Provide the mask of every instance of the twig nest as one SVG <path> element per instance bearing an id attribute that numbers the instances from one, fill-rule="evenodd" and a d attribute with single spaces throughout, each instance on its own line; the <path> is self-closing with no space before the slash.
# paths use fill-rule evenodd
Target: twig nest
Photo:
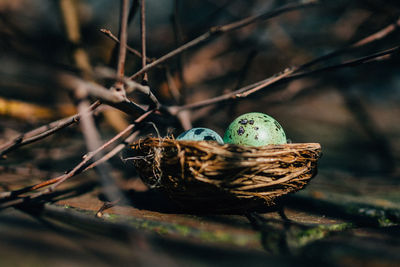
<path id="1" fill-rule="evenodd" d="M 215 142 L 177 140 L 170 138 L 147 138 L 136 142 L 131 147 L 135 154 L 132 160 L 143 181 L 151 187 L 158 188 L 167 193 L 169 197 L 182 207 L 190 211 L 223 212 L 242 212 L 269 206 L 273 206 L 278 198 L 292 192 L 302 189 L 317 172 L 317 162 L 321 153 L 321 146 L 317 143 L 283 144 L 254 147 L 229 144 L 220 145 Z"/>

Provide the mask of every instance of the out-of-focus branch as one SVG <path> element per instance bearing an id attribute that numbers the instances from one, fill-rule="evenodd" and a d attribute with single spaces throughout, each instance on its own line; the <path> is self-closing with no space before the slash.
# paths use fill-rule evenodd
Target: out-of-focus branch
<path id="1" fill-rule="evenodd" d="M 181 106 L 177 106 L 169 107 L 168 109 L 171 114 L 175 115 L 183 110 L 191 109 L 195 109 L 222 102 L 225 101 L 242 97 L 242 98 L 248 96 L 247 92 L 253 93 L 264 88 L 273 84 L 292 74 L 299 69 L 296 67 L 294 68 L 289 68 L 282 72 L 271 77 L 261 81 L 241 88 L 232 92 L 208 99 L 194 103 L 189 104 Z"/>
<path id="2" fill-rule="evenodd" d="M 303 65 L 304 69 L 312 66 L 318 63 L 329 59 L 339 55 L 350 51 L 356 48 L 358 48 L 384 38 L 395 31 L 395 30 L 399 29 L 400 25 L 400 17 L 397 21 L 370 35 L 356 42 L 337 50 L 333 51 L 332 52 L 317 58 Z"/>
<path id="3" fill-rule="evenodd" d="M 134 91 L 138 91 L 148 96 L 152 103 L 152 107 L 157 108 L 155 109 L 159 108 L 160 104 L 158 100 L 154 94 L 152 93 L 151 88 L 147 85 L 143 85 L 137 82 L 127 79 L 129 78 L 123 77 L 117 77 L 115 73 L 116 72 L 111 69 L 106 67 L 97 67 L 95 71 L 96 75 L 97 75 L 102 78 L 116 79 L 116 80 L 125 84 L 125 90 L 128 94 Z"/>
<path id="4" fill-rule="evenodd" d="M 80 27 L 78 15 L 77 4 L 77 0 L 60 0 L 59 4 L 67 37 L 69 41 L 73 44 L 73 48 L 72 55 L 76 67 L 82 71 L 85 78 L 88 78 L 91 72 L 91 67 L 88 55 L 84 49 L 80 47 L 81 39 Z"/>
<path id="5" fill-rule="evenodd" d="M 215 26 L 205 33 L 196 38 L 189 42 L 170 52 L 156 60 L 129 77 L 130 79 L 134 79 L 147 72 L 154 67 L 163 62 L 181 53 L 186 50 L 195 46 L 209 39 L 214 36 L 229 32 L 248 25 L 259 21 L 263 21 L 277 16 L 290 11 L 296 10 L 313 6 L 318 2 L 316 1 L 311 0 L 307 1 L 302 1 L 299 3 L 291 3 L 283 6 L 274 10 L 265 12 L 259 15 L 252 16 L 232 23 L 220 26 Z"/>
<path id="6" fill-rule="evenodd" d="M 135 126 L 147 118 L 155 110 L 150 110 L 136 119 L 133 124 L 131 124 L 122 131 L 93 151 L 88 153 L 82 157 L 83 160 L 68 172 L 62 175 L 35 185 L 12 191 L 0 193 L 0 198 L 5 204 L 0 204 L 0 208 L 10 207 L 9 200 L 12 200 L 11 205 L 15 205 L 23 203 L 27 199 L 31 199 L 36 198 L 53 191 L 60 184 L 68 179 L 73 177 L 102 163 L 114 156 L 125 147 L 128 143 L 132 142 L 137 135 Z M 119 144 L 112 150 L 96 161 L 89 165 L 87 164 L 94 159 L 94 157 L 103 151 L 122 137 L 133 131 L 135 131 L 126 138 L 124 140 L 124 144 Z M 26 198 L 22 198 L 15 200 L 20 195 L 40 189 L 48 186 L 52 184 L 52 187 Z"/>
<path id="7" fill-rule="evenodd" d="M 398 47 L 397 47 L 354 60 L 339 64 L 297 74 L 295 72 L 306 69 L 318 63 L 334 57 L 346 52 L 352 49 L 360 47 L 385 37 L 396 30 L 400 25 L 400 18 L 395 23 L 391 24 L 376 32 L 344 48 L 339 49 L 325 55 L 319 57 L 301 65 L 301 66 L 289 69 L 285 72 L 247 86 L 230 93 L 202 101 L 182 106 L 176 106 L 168 107 L 167 110 L 172 114 L 176 114 L 183 110 L 200 108 L 205 106 L 214 104 L 232 99 L 234 99 L 239 96 L 246 96 L 254 92 L 262 89 L 277 82 L 285 82 L 311 75 L 316 73 L 333 70 L 340 68 L 354 66 L 375 60 L 380 60 L 385 58 L 398 51 Z"/>
<path id="8" fill-rule="evenodd" d="M 400 18 L 395 21 L 394 23 L 390 24 L 384 28 L 375 33 L 368 36 L 351 45 L 351 47 L 358 47 L 363 46 L 367 44 L 381 39 L 385 37 L 396 30 L 398 30 L 400 26 Z"/>
<path id="9" fill-rule="evenodd" d="M 73 91 L 77 88 L 84 90 L 90 95 L 99 98 L 103 102 L 112 106 L 130 115 L 135 114 L 141 114 L 145 113 L 144 109 L 127 98 L 124 91 L 116 90 L 109 90 L 96 83 L 92 82 L 85 81 L 79 78 L 69 74 L 60 74 L 59 79 L 63 85 Z"/>
<path id="10" fill-rule="evenodd" d="M 141 8 L 140 15 L 140 22 L 141 42 L 141 53 L 142 63 L 142 67 L 143 69 L 146 65 L 146 19 L 145 12 L 146 14 L 145 5 L 145 0 L 141 0 L 140 4 Z M 143 82 L 146 84 L 148 81 L 148 76 L 146 72 L 143 75 Z"/>
<path id="11" fill-rule="evenodd" d="M 288 80 L 298 79 L 301 78 L 315 74 L 323 72 L 330 71 L 347 67 L 354 67 L 362 64 L 371 62 L 376 61 L 384 60 L 388 59 L 392 55 L 399 52 L 400 50 L 400 46 L 397 46 L 392 48 L 372 54 L 367 56 L 361 57 L 357 59 L 345 61 L 345 62 L 313 70 L 300 73 L 291 75 L 288 78 Z"/>
<path id="12" fill-rule="evenodd" d="M 78 105 L 78 111 L 82 112 L 81 120 L 81 124 L 80 124 L 85 141 L 86 145 L 88 151 L 96 151 L 102 144 L 101 138 L 94 121 L 92 114 L 83 111 L 85 111 L 90 103 L 87 99 L 87 91 L 83 90 L 81 93 L 79 86 L 75 90 L 79 100 Z M 113 200 L 119 200 L 124 198 L 122 194 L 116 185 L 110 171 L 109 165 L 104 163 L 96 166 L 104 192 L 108 199 Z M 93 156 L 93 160 L 96 161 L 102 158 L 102 150 L 100 150 L 95 154 Z M 50 190 L 52 190 L 68 178 L 68 177 L 62 179 L 53 185 Z"/>
<path id="13" fill-rule="evenodd" d="M 165 107 L 169 113 L 175 115 L 183 110 L 200 108 L 229 100 L 246 97 L 260 90 L 279 82 L 286 82 L 290 80 L 296 79 L 322 72 L 334 70 L 347 67 L 352 67 L 372 61 L 385 59 L 389 56 L 400 51 L 400 46 L 399 46 L 389 49 L 353 60 L 347 61 L 343 63 L 325 67 L 310 71 L 297 74 L 294 73 L 304 69 L 309 64 L 307 63 L 300 66 L 289 68 L 282 72 L 264 80 L 244 87 L 232 92 L 212 98 L 182 106 L 177 106 Z"/>
<path id="14" fill-rule="evenodd" d="M 106 29 L 100 29 L 100 32 L 104 33 L 105 35 L 114 41 L 119 44 L 120 42 L 118 38 L 113 34 L 112 33 L 110 30 Z M 141 53 L 137 50 L 133 48 L 128 45 L 126 47 L 128 51 L 129 52 L 136 56 L 140 58 L 142 58 L 142 57 Z M 146 62 L 148 62 L 149 63 L 154 61 L 156 59 L 153 59 L 146 57 Z"/>
<path id="15" fill-rule="evenodd" d="M 117 67 L 117 73 L 119 77 L 123 77 L 125 72 L 125 66 L 127 39 L 127 29 L 128 19 L 129 5 L 129 1 L 127 0 L 121 0 L 121 6 L 120 27 L 120 33 L 119 40 L 120 38 L 119 47 L 119 51 Z"/>
<path id="16" fill-rule="evenodd" d="M 38 141 L 47 137 L 71 125 L 80 121 L 81 114 L 77 114 L 72 116 L 59 120 L 49 123 L 26 133 L 22 134 L 13 140 L 6 143 L 0 147 L 0 157 L 4 157 L 6 154 L 23 146 Z M 95 110 L 100 105 L 100 101 L 95 101 L 89 108 L 87 112 L 91 112 Z"/>

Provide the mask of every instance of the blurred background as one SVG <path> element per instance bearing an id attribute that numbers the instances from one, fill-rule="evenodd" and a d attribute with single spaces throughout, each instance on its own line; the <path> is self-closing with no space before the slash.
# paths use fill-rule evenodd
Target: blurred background
<path id="1" fill-rule="evenodd" d="M 237 100 L 188 111 L 192 126 L 212 128 L 222 136 L 231 121 L 241 114 L 256 111 L 271 115 L 280 122 L 291 142 L 319 142 L 322 146 L 323 155 L 319 163 L 319 173 L 309 187 L 368 198 L 374 196 L 398 203 L 400 184 L 400 89 L 399 54 L 395 53 L 363 64 L 314 73 L 282 82 L 262 90 L 242 100 Z M 318 63 L 313 69 L 323 68 L 373 54 L 399 45 L 400 39 L 399 28 L 400 2 L 395 0 L 329 1 L 322 0 L 315 6 L 285 13 L 266 21 L 257 22 L 225 34 L 218 35 L 171 59 L 148 73 L 148 83 L 162 104 L 179 105 L 200 101 L 226 93 L 267 78 L 290 67 L 299 65 L 336 50 L 345 47 L 392 25 L 391 30 L 382 38 Z M 91 68 L 102 66 L 117 67 L 111 58 L 116 43 L 99 30 L 107 29 L 117 36 L 119 28 L 120 1 L 88 0 L 72 1 L 77 9 L 81 36 L 72 42 L 66 31 L 62 8 L 62 1 L 30 0 L 0 0 L 0 144 L 41 125 L 77 113 L 74 101 L 56 78 L 60 71 L 78 71 L 72 55 L 77 47 L 86 52 Z M 255 14 L 282 6 L 290 1 L 266 0 L 214 0 L 168 1 L 146 0 L 147 54 L 149 58 L 157 58 L 204 33 L 214 26 L 227 24 Z M 1 173 L 7 177 L 0 184 L 0 190 L 8 190 L 32 183 L 32 176 L 42 180 L 67 170 L 75 165 L 86 151 L 80 128 L 72 126 L 46 139 L 9 153 L 7 159 L 0 162 Z M 103 140 L 108 140 L 136 118 L 110 107 L 103 107 L 96 115 L 96 121 Z M 139 13 L 128 26 L 128 45 L 141 51 Z M 111 160 L 114 174 L 125 179 L 136 177 L 133 168 L 116 157 Z M 177 136 L 184 130 L 178 120 L 168 118 L 167 123 L 158 125 L 163 134 L 171 133 Z M 125 72 L 129 77 L 141 68 L 141 59 L 128 53 Z M 130 98 L 136 102 L 146 104 L 146 98 L 131 93 Z"/>
<path id="2" fill-rule="evenodd" d="M 400 130 L 399 122 L 400 78 L 397 68 L 399 57 L 395 54 L 377 61 L 353 67 L 318 73 L 268 88 L 241 101 L 233 101 L 192 111 L 190 115 L 193 126 L 210 127 L 223 135 L 225 129 L 234 118 L 245 112 L 258 111 L 272 115 L 282 124 L 292 142 L 320 142 L 324 153 L 319 169 L 327 175 L 347 177 L 349 175 L 360 180 L 376 177 L 376 181 L 389 180 L 399 174 Z M 195 102 L 228 92 L 269 77 L 289 67 L 301 64 L 364 38 L 397 21 L 400 9 L 398 1 L 368 1 L 320 1 L 319 6 L 289 12 L 264 22 L 255 23 L 209 40 L 172 59 L 149 73 L 149 84 L 162 103 L 170 105 Z M 67 38 L 59 1 L 1 0 L 0 5 L 0 45 L 1 49 L 0 80 L 1 141 L 5 141 L 24 131 L 76 112 L 68 91 L 62 88 L 54 78 L 57 71 L 72 70 L 76 67 L 70 55 L 75 46 Z M 151 1 L 147 2 L 147 53 L 150 58 L 157 58 L 202 34 L 213 26 L 225 24 L 284 5 L 287 1 Z M 118 35 L 119 20 L 119 1 L 91 1 L 75 1 L 78 11 L 81 34 L 78 44 L 87 52 L 91 66 L 115 66 L 110 60 L 115 43 L 99 30 L 105 28 Z M 381 39 L 319 64 L 316 68 L 331 65 L 394 47 L 400 41 L 397 29 Z M 107 116 L 119 117 L 119 120 L 105 119 L 104 114 L 97 119 L 105 139 L 122 128 L 125 123 L 134 119 L 113 109 Z M 128 44 L 140 51 L 140 38 L 139 15 L 137 14 L 129 25 Z M 40 146 L 58 146 L 53 141 L 64 138 L 72 147 L 79 128 L 72 128 L 41 142 Z M 128 53 L 126 68 L 127 77 L 140 69 L 141 59 Z M 178 123 L 171 123 L 170 127 L 176 136 L 182 131 Z M 140 103 L 140 96 L 131 96 Z M 36 156 L 29 159 L 33 164 Z"/>

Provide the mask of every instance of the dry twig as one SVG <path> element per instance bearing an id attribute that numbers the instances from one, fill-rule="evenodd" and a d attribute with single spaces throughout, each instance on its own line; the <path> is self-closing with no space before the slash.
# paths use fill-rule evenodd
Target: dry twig
<path id="1" fill-rule="evenodd" d="M 169 113 L 175 115 L 184 110 L 201 108 L 210 105 L 234 99 L 243 98 L 260 90 L 277 83 L 300 78 L 314 74 L 338 69 L 348 67 L 352 67 L 369 62 L 382 59 L 382 57 L 394 54 L 400 50 L 400 47 L 396 47 L 353 60 L 347 61 L 343 63 L 321 68 L 314 70 L 297 74 L 294 73 L 309 67 L 309 63 L 306 63 L 297 67 L 288 68 L 282 72 L 264 80 L 255 83 L 244 87 L 232 92 L 212 98 L 182 106 L 172 106 L 166 108 Z M 316 63 L 316 60 L 312 61 Z"/>
<path id="2" fill-rule="evenodd" d="M 118 38 L 114 35 L 113 35 L 111 31 L 107 29 L 100 29 L 100 32 L 104 33 L 105 35 L 114 41 L 119 44 L 120 42 Z M 128 51 L 132 53 L 134 55 L 140 58 L 142 58 L 142 57 L 141 53 L 137 50 L 128 45 L 126 47 Z M 152 62 L 156 59 L 153 59 L 146 57 L 146 62 Z"/>
<path id="3" fill-rule="evenodd" d="M 215 26 L 205 33 L 196 38 L 189 42 L 170 52 L 156 60 L 129 77 L 130 79 L 134 79 L 147 72 L 154 67 L 163 62 L 181 53 L 186 50 L 195 46 L 215 36 L 232 31 L 237 29 L 259 21 L 263 21 L 277 16 L 290 11 L 296 10 L 313 6 L 316 4 L 316 1 L 311 0 L 309 1 L 303 1 L 299 3 L 294 3 L 288 4 L 274 10 L 265 12 L 259 15 L 252 16 L 232 23 L 221 26 Z"/>
<path id="4" fill-rule="evenodd" d="M 77 114 L 67 118 L 61 119 L 42 126 L 23 134 L 12 140 L 4 144 L 0 149 L 0 157 L 4 157 L 8 153 L 19 148 L 19 147 L 36 142 L 49 136 L 71 125 L 80 121 L 81 114 Z M 92 112 L 100 105 L 100 101 L 96 101 L 89 107 L 88 112 Z"/>
<path id="5" fill-rule="evenodd" d="M 141 0 L 140 4 L 141 8 L 140 13 L 140 22 L 141 42 L 141 53 L 142 63 L 142 67 L 143 69 L 146 65 L 146 29 L 145 10 L 145 0 Z M 147 84 L 148 82 L 148 76 L 146 72 L 143 75 L 143 80 L 144 84 Z"/>
<path id="6" fill-rule="evenodd" d="M 82 157 L 84 159 L 79 163 L 70 171 L 60 176 L 48 180 L 35 185 L 12 191 L 0 193 L 0 199 L 6 202 L 2 205 L 0 205 L 0 208 L 4 208 L 13 205 L 20 204 L 27 200 L 39 197 L 45 194 L 50 193 L 55 190 L 56 187 L 66 180 L 95 167 L 112 157 L 122 150 L 124 146 L 121 144 L 117 146 L 111 151 L 105 155 L 101 158 L 89 165 L 88 164 L 94 157 L 106 149 L 125 135 L 134 130 L 135 126 L 144 120 L 155 111 L 153 110 L 147 112 L 135 120 L 135 124 L 132 124 L 99 147 L 93 151 L 88 153 Z M 30 192 L 49 186 L 49 185 L 53 185 L 46 190 L 40 192 L 31 196 L 25 198 L 21 198 L 17 201 L 9 202 L 22 194 Z M 137 134 L 133 133 L 124 140 L 127 142 L 132 142 L 136 135 Z"/>

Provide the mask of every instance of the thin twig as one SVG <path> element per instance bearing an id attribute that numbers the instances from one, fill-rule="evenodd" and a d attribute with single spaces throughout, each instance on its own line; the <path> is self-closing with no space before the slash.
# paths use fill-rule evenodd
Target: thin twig
<path id="1" fill-rule="evenodd" d="M 377 61 L 388 58 L 386 57 L 394 54 L 400 51 L 400 46 L 397 46 L 392 48 L 372 54 L 367 56 L 361 57 L 357 59 L 351 60 L 341 63 L 309 71 L 292 75 L 289 76 L 288 79 L 289 80 L 297 79 L 323 72 L 330 71 L 342 68 L 349 67 L 353 67 L 361 64 L 368 63 L 373 61 Z"/>
<path id="2" fill-rule="evenodd" d="M 83 113 L 80 125 L 83 133 L 86 145 L 88 151 L 93 151 L 100 147 L 102 143 L 100 135 L 98 131 L 92 115 L 88 113 Z M 116 184 L 111 174 L 110 168 L 108 164 L 104 163 L 96 166 L 102 187 L 104 193 L 109 200 L 123 199 L 124 198 L 122 194 Z M 85 98 L 80 100 L 78 106 L 78 110 L 85 111 L 88 105 L 88 101 L 85 96 Z M 96 161 L 102 157 L 103 151 L 101 150 L 93 156 L 93 160 Z M 50 188 L 53 190 L 60 184 L 65 180 L 60 180 Z M 76 89 L 79 90 L 79 88 Z"/>
<path id="3" fill-rule="evenodd" d="M 366 45 L 379 40 L 382 39 L 396 30 L 399 29 L 400 25 L 400 17 L 397 21 L 370 35 L 360 40 L 349 45 L 331 52 L 326 54 L 311 61 L 303 65 L 304 69 L 312 66 L 318 63 L 329 59 L 339 55 L 350 51 L 356 48 L 359 48 Z"/>
<path id="4" fill-rule="evenodd" d="M 134 130 L 134 126 L 141 122 L 154 112 L 154 110 L 150 110 L 136 119 L 134 123 L 129 125 L 122 131 L 106 142 L 95 150 L 84 155 L 82 161 L 76 165 L 73 169 L 66 173 L 62 175 L 48 180 L 35 185 L 26 187 L 21 189 L 7 192 L 0 193 L 0 199 L 5 199 L 9 198 L 13 199 L 18 196 L 22 194 L 26 193 L 52 185 L 52 187 L 44 191 L 40 192 L 40 195 L 36 195 L 36 197 L 53 191 L 55 187 L 66 180 L 83 172 L 93 168 L 114 156 L 124 148 L 126 144 L 130 143 L 134 140 L 137 135 L 136 131 L 133 133 L 124 140 L 124 144 L 120 144 L 111 151 L 106 154 L 101 158 L 95 162 L 88 166 L 87 165 L 93 158 L 97 154 L 107 148 L 122 137 L 131 131 Z M 2 207 L 0 204 L 0 208 Z M 53 185 L 58 184 L 55 186 Z"/>
<path id="5" fill-rule="evenodd" d="M 255 91 L 251 88 L 258 88 L 257 91 L 267 86 L 279 81 L 287 81 L 303 77 L 320 72 L 331 70 L 338 68 L 349 66 L 349 64 L 356 64 L 366 63 L 363 61 L 360 63 L 355 62 L 351 63 L 340 64 L 298 74 L 290 75 L 286 77 L 281 77 L 281 75 L 275 76 L 244 87 L 233 92 L 221 96 L 178 107 L 170 107 L 166 109 L 172 114 L 176 114 L 183 110 L 200 108 L 209 105 L 235 98 L 235 93 L 242 93 L 250 90 Z M 339 55 L 350 50 L 350 49 L 366 45 L 374 41 L 382 39 L 400 27 L 400 18 L 395 23 L 391 24 L 380 30 L 344 48 L 339 49 L 325 55 L 319 57 L 291 70 L 289 74 L 294 74 L 293 70 L 297 71 L 308 68 L 317 63 Z M 390 50 L 387 54 L 385 51 L 382 55 L 373 55 L 369 60 L 378 58 L 396 52 Z"/>
<path id="6" fill-rule="evenodd" d="M 282 72 L 271 77 L 253 84 L 244 87 L 235 91 L 219 96 L 194 103 L 181 106 L 177 106 L 165 107 L 171 114 L 175 115 L 183 110 L 201 108 L 210 105 L 222 102 L 233 99 L 243 98 L 260 90 L 266 87 L 279 82 L 287 81 L 300 78 L 314 74 L 322 72 L 335 70 L 341 68 L 348 67 L 352 67 L 375 60 L 379 60 L 383 58 L 382 57 L 394 54 L 400 50 L 399 46 L 389 49 L 363 57 L 353 60 L 347 61 L 343 63 L 321 68 L 314 70 L 297 74 L 293 74 L 305 68 L 303 67 L 308 65 L 308 63 L 302 65 L 297 67 L 289 68 Z"/>
<path id="7" fill-rule="evenodd" d="M 154 67 L 159 64 L 181 53 L 186 50 L 195 46 L 209 39 L 214 36 L 229 32 L 248 25 L 252 23 L 260 21 L 269 19 L 290 11 L 296 10 L 313 6 L 316 4 L 316 1 L 311 0 L 309 1 L 303 1 L 299 3 L 294 3 L 288 4 L 274 10 L 265 12 L 259 15 L 249 17 L 232 23 L 220 26 L 215 26 L 205 33 L 196 38 L 189 42 L 170 52 L 156 60 L 129 77 L 130 79 L 134 79 L 147 72 Z"/>
<path id="8" fill-rule="evenodd" d="M 104 33 L 105 35 L 114 41 L 119 44 L 120 42 L 118 38 L 114 35 L 113 35 L 111 31 L 107 29 L 100 29 L 100 32 Z M 140 58 L 142 58 L 142 57 L 141 53 L 137 50 L 128 45 L 126 47 L 128 51 L 129 52 L 130 52 L 134 55 Z M 155 59 L 146 57 L 146 62 L 150 63 L 151 62 L 155 61 Z"/>
<path id="9" fill-rule="evenodd" d="M 126 138 L 125 138 L 123 142 L 115 147 L 109 152 L 105 154 L 102 158 L 93 163 L 84 169 L 84 171 L 85 171 L 94 167 L 106 161 L 107 161 L 113 157 L 121 151 L 127 146 L 134 141 L 139 134 L 139 131 L 136 131 L 134 132 Z"/>
<path id="10" fill-rule="evenodd" d="M 146 26 L 145 7 L 145 0 L 141 0 L 141 4 L 140 21 L 141 43 L 141 53 L 142 63 L 142 67 L 143 69 L 146 65 Z M 147 84 L 148 80 L 148 76 L 146 72 L 143 75 L 143 80 L 144 84 Z"/>
<path id="11" fill-rule="evenodd" d="M 128 114 L 128 115 L 141 114 L 145 113 L 145 110 L 139 105 L 129 100 L 126 96 L 125 90 L 117 90 L 116 88 L 112 88 L 112 90 L 109 90 L 102 86 L 93 82 L 89 82 L 76 77 L 65 73 L 59 74 L 59 79 L 63 84 L 71 90 L 75 90 L 79 87 L 80 89 L 85 90 L 87 94 L 96 97 L 100 99 L 105 103 L 118 109 Z M 125 79 L 116 79 L 122 85 L 124 84 L 120 81 Z M 147 93 L 149 97 L 154 95 Z M 150 99 L 154 100 L 153 98 Z"/>
<path id="12" fill-rule="evenodd" d="M 95 216 L 98 218 L 101 218 L 103 215 L 104 211 L 113 207 L 117 205 L 117 204 L 122 200 L 119 199 L 109 202 L 108 201 L 103 203 L 103 204 L 99 210 L 97 211 Z"/>
<path id="13" fill-rule="evenodd" d="M 95 70 L 95 74 L 101 77 L 102 78 L 107 78 L 116 79 L 116 80 L 125 84 L 125 89 L 126 93 L 130 93 L 137 90 L 138 91 L 148 96 L 152 103 L 152 107 L 157 108 L 161 105 L 160 104 L 158 100 L 154 94 L 152 92 L 149 86 L 140 84 L 125 77 L 117 77 L 114 70 L 111 69 L 106 67 L 97 67 Z"/>
<path id="14" fill-rule="evenodd" d="M 127 25 L 128 19 L 129 5 L 129 1 L 127 0 L 121 0 L 121 8 L 120 29 L 120 33 L 119 40 L 120 38 L 119 47 L 119 51 L 117 67 L 117 72 L 119 76 L 119 77 L 123 77 L 125 72 L 126 47 L 127 39 Z"/>
<path id="15" fill-rule="evenodd" d="M 13 140 L 9 141 L 0 148 L 0 157 L 2 157 L 8 153 L 21 147 L 28 144 L 38 141 L 47 137 L 71 125 L 80 121 L 81 115 L 79 113 L 72 116 L 52 122 L 30 131 L 26 133 L 22 134 Z M 95 101 L 89 108 L 88 112 L 92 112 L 100 105 L 100 101 Z"/>
<path id="16" fill-rule="evenodd" d="M 363 46 L 367 44 L 381 39 L 385 37 L 396 30 L 399 29 L 400 25 L 400 17 L 397 21 L 389 25 L 375 33 L 353 44 L 352 47 L 358 47 Z"/>
<path id="17" fill-rule="evenodd" d="M 251 91 L 252 93 L 256 91 L 260 90 L 277 82 L 297 71 L 298 67 L 289 68 L 282 72 L 271 77 L 261 81 L 241 88 L 232 92 L 228 93 L 212 98 L 178 107 L 170 107 L 168 108 L 171 114 L 176 114 L 183 110 L 191 109 L 195 109 L 203 107 L 225 101 L 232 99 L 235 99 L 241 97 L 247 97 L 246 92 Z"/>
<path id="18" fill-rule="evenodd" d="M 81 36 L 79 19 L 77 3 L 76 1 L 68 0 L 60 0 L 59 3 L 63 22 L 68 40 L 73 44 L 71 54 L 73 59 L 76 66 L 82 73 L 85 78 L 89 78 L 92 70 L 90 63 L 89 57 L 85 50 L 81 46 Z"/>
<path id="19" fill-rule="evenodd" d="M 86 81 L 75 76 L 65 73 L 61 73 L 58 77 L 59 81 L 67 88 L 74 91 L 78 88 L 85 90 L 86 93 L 108 103 L 118 103 L 126 101 L 126 96 L 114 90 L 110 90 L 100 85 L 93 82 Z"/>

